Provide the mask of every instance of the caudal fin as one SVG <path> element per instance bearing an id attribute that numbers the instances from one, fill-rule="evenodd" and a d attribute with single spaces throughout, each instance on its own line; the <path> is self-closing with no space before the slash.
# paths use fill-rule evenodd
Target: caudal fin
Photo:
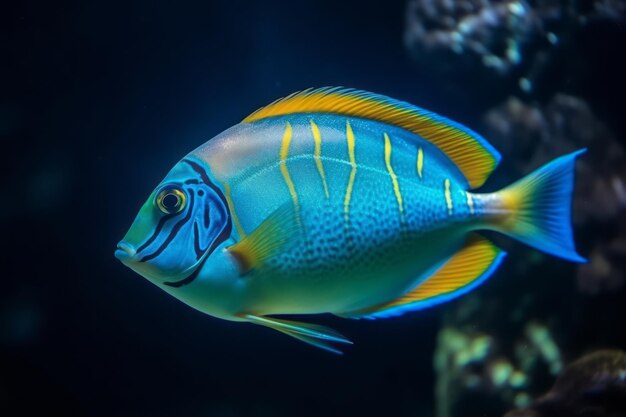
<path id="1" fill-rule="evenodd" d="M 574 181 L 575 158 L 586 151 L 583 149 L 556 159 L 518 181 L 495 194 L 493 201 L 495 206 L 494 228 L 541 251 L 575 262 L 587 262 L 575 250 L 571 226 L 571 204 Z"/>

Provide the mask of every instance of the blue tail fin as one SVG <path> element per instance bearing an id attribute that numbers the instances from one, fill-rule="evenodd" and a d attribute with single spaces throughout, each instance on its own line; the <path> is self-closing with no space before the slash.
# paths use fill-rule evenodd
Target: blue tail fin
<path id="1" fill-rule="evenodd" d="M 575 262 L 587 262 L 576 252 L 573 240 L 571 225 L 571 204 L 574 181 L 575 158 L 586 151 L 583 149 L 556 159 L 513 184 L 496 193 L 493 221 L 493 228 L 542 251 Z"/>

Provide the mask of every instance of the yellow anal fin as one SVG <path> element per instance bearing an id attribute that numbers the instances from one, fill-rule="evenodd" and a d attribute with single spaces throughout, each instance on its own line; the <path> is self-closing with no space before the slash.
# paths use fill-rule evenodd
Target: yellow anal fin
<path id="1" fill-rule="evenodd" d="M 289 202 L 278 208 L 255 229 L 248 235 L 235 244 L 227 248 L 228 252 L 232 254 L 238 261 L 242 275 L 261 265 L 268 259 L 279 253 L 279 251 L 284 250 L 298 237 L 300 230 L 300 223 L 297 218 L 295 211 L 298 207 L 295 207 Z"/>
<path id="2" fill-rule="evenodd" d="M 379 318 L 400 315 L 406 312 L 425 308 L 445 302 L 460 296 L 472 290 L 485 281 L 497 267 L 506 253 L 485 238 L 473 232 L 468 238 L 463 247 L 425 279 L 420 282 L 415 288 L 396 299 L 382 304 L 361 310 L 340 315 L 344 317 L 358 318 L 362 317 Z"/>
<path id="3" fill-rule="evenodd" d="M 500 155 L 484 138 L 467 128 L 448 119 L 410 104 L 381 95 L 353 89 L 326 87 L 298 92 L 276 101 L 256 111 L 244 119 L 242 123 L 248 123 L 271 117 L 302 113 L 327 113 L 373 120 L 403 128 L 432 143 L 445 153 L 464 175 L 471 189 L 483 184 L 500 160 Z"/>
<path id="4" fill-rule="evenodd" d="M 268 317 L 247 314 L 239 316 L 250 322 L 274 329 L 316 347 L 338 354 L 342 354 L 342 352 L 334 347 L 333 343 L 353 344 L 352 342 L 336 331 L 324 326 Z"/>

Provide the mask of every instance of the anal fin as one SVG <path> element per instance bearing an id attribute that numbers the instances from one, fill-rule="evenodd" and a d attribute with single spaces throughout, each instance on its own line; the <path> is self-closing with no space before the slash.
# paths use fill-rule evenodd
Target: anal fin
<path id="1" fill-rule="evenodd" d="M 342 354 L 342 352 L 334 347 L 333 343 L 337 343 L 352 344 L 352 342 L 339 333 L 334 330 L 324 326 L 262 316 L 258 316 L 248 314 L 240 316 L 253 324 L 257 324 L 274 329 L 316 347 L 338 354 Z"/>
<path id="2" fill-rule="evenodd" d="M 471 233 L 462 248 L 440 266 L 430 275 L 425 279 L 421 280 L 416 287 L 397 298 L 388 302 L 356 311 L 338 314 L 343 317 L 356 318 L 382 318 L 400 315 L 406 312 L 418 310 L 433 306 L 456 298 L 470 291 L 480 285 L 494 272 L 506 253 L 494 245 L 487 239 L 477 234 Z"/>

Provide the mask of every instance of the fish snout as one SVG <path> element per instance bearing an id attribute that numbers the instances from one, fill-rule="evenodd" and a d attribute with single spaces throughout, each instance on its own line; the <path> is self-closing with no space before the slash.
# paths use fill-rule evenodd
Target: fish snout
<path id="1" fill-rule="evenodd" d="M 133 260 L 136 254 L 136 250 L 134 246 L 126 242 L 122 241 L 117 244 L 117 249 L 115 252 L 115 257 L 121 261 L 126 261 Z"/>

